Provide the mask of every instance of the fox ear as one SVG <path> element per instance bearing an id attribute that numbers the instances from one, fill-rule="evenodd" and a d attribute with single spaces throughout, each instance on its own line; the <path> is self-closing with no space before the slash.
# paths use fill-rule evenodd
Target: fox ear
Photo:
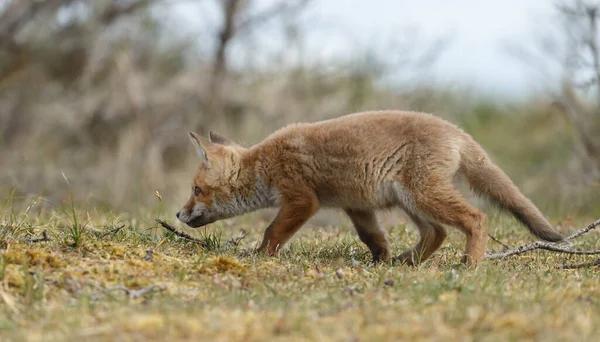
<path id="1" fill-rule="evenodd" d="M 223 136 L 213 131 L 210 131 L 209 134 L 209 140 L 210 142 L 222 145 L 236 145 L 236 144 Z"/>
<path id="2" fill-rule="evenodd" d="M 206 146 L 211 143 L 211 142 L 199 135 L 193 132 L 189 132 L 189 136 L 192 143 L 202 163 L 206 164 L 208 160 L 207 155 L 207 153 L 204 146 Z"/>

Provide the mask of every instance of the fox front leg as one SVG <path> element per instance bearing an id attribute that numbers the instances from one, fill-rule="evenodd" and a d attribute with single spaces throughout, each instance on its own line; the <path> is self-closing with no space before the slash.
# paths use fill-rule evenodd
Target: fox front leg
<path id="1" fill-rule="evenodd" d="M 302 196 L 294 196 L 293 200 L 287 199 L 283 199 L 281 207 L 276 217 L 267 228 L 264 233 L 263 241 L 256 252 L 264 252 L 269 256 L 275 256 L 280 248 L 301 228 L 303 224 L 311 218 L 319 210 L 319 201 L 313 193 L 308 193 Z"/>

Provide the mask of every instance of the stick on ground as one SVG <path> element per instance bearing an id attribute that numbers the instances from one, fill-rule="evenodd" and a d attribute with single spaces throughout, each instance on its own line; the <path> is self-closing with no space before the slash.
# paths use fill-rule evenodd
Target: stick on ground
<path id="1" fill-rule="evenodd" d="M 33 238 L 25 239 L 26 242 L 32 243 L 47 242 L 51 241 L 51 240 L 46 230 L 44 230 L 42 234 L 42 237 Z"/>
<path id="2" fill-rule="evenodd" d="M 576 264 L 562 264 L 558 266 L 557 267 L 557 268 L 562 269 L 575 269 L 592 267 L 596 266 L 600 266 L 600 257 L 596 260 L 591 262 Z"/>
<path id="3" fill-rule="evenodd" d="M 125 227 L 125 225 L 121 225 L 117 227 L 106 232 L 102 234 L 101 238 L 103 238 L 109 235 L 116 235 L 119 231 Z"/>
<path id="4" fill-rule="evenodd" d="M 505 244 L 497 238 L 494 236 L 488 233 L 488 236 L 494 241 L 499 244 L 507 250 L 511 248 L 509 246 Z"/>
<path id="5" fill-rule="evenodd" d="M 229 245 L 237 246 L 241 240 L 245 238 L 248 234 L 247 232 L 242 229 L 240 235 L 236 237 L 233 237 L 229 240 L 226 243 Z"/>
<path id="6" fill-rule="evenodd" d="M 600 250 L 583 251 L 573 250 L 569 248 L 556 245 L 556 244 L 543 241 L 539 241 L 527 244 L 498 253 L 488 254 L 486 255 L 486 259 L 502 259 L 509 256 L 521 254 L 533 250 L 540 249 L 567 254 L 582 255 L 589 255 L 600 254 Z M 581 229 L 565 238 L 565 241 L 569 241 L 585 234 L 594 229 L 600 225 L 600 218 L 586 227 Z"/>
<path id="7" fill-rule="evenodd" d="M 167 223 L 159 219 L 155 219 L 161 226 L 167 230 L 172 232 L 176 235 L 183 238 L 200 244 L 204 247 L 206 246 L 206 242 L 202 240 L 193 237 L 184 232 L 182 232 L 176 229 Z"/>
<path id="8" fill-rule="evenodd" d="M 578 237 L 586 233 L 600 225 L 600 219 L 599 219 L 594 222 L 586 227 L 572 234 L 564 239 L 568 241 Z"/>
<path id="9" fill-rule="evenodd" d="M 131 299 L 134 299 L 142 296 L 147 293 L 152 292 L 157 290 L 160 291 L 164 290 L 166 288 L 163 286 L 153 286 L 155 285 L 145 287 L 137 290 L 130 289 L 122 285 L 118 285 L 110 288 L 105 289 L 105 292 L 109 292 L 113 290 L 121 290 L 125 292 L 127 296 Z"/>
<path id="10" fill-rule="evenodd" d="M 525 252 L 534 250 L 539 249 L 568 254 L 579 255 L 591 255 L 600 254 L 600 250 L 582 251 L 569 249 L 569 248 L 557 246 L 551 243 L 540 241 L 536 241 L 538 242 L 531 243 L 512 249 L 499 253 L 489 254 L 485 257 L 488 259 L 499 259 L 514 255 L 525 253 Z"/>

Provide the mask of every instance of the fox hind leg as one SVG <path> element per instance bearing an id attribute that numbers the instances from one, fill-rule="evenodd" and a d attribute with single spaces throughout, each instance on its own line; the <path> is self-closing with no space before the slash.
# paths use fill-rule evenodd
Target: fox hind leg
<path id="1" fill-rule="evenodd" d="M 370 250 L 373 258 L 374 263 L 382 262 L 387 262 L 391 259 L 388 242 L 385 236 L 385 232 L 381 227 L 373 210 L 366 210 L 344 209 L 345 213 L 349 216 L 362 242 L 365 243 Z"/>
<path id="2" fill-rule="evenodd" d="M 439 249 L 446 238 L 447 234 L 446 229 L 440 224 L 432 220 L 428 220 L 407 210 L 407 213 L 414 224 L 418 227 L 420 235 L 420 239 L 414 247 L 404 252 L 400 255 L 394 258 L 400 262 L 411 266 L 415 266 L 426 260 L 438 249 Z"/>
<path id="3" fill-rule="evenodd" d="M 450 225 L 458 228 L 466 235 L 466 242 L 465 253 L 461 261 L 463 264 L 472 265 L 476 264 L 483 259 L 487 235 L 487 216 L 478 209 L 470 205 L 462 196 L 458 190 L 451 185 L 443 186 L 430 187 L 430 193 L 417 196 L 415 203 L 418 209 L 426 213 L 440 223 Z"/>

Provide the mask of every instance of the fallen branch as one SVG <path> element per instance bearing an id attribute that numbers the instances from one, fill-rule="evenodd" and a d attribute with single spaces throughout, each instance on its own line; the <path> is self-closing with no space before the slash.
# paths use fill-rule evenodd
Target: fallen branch
<path id="1" fill-rule="evenodd" d="M 599 219 L 594 222 L 586 227 L 576 232 L 565 238 L 566 241 L 571 240 L 580 236 L 594 229 L 598 226 L 600 225 L 600 219 Z"/>
<path id="2" fill-rule="evenodd" d="M 556 252 L 575 255 L 591 255 L 600 254 L 600 250 L 584 251 L 580 251 L 554 245 L 554 244 L 541 241 L 536 241 L 538 242 L 531 243 L 512 249 L 506 251 L 501 253 L 489 254 L 485 257 L 488 259 L 499 259 L 507 257 L 513 255 L 525 253 L 525 252 L 540 249 Z"/>
<path id="3" fill-rule="evenodd" d="M 119 231 L 125 227 L 125 225 L 120 225 L 122 226 L 119 226 L 102 234 L 101 238 L 103 238 L 107 236 L 108 235 L 116 235 Z"/>
<path id="4" fill-rule="evenodd" d="M 176 229 L 167 223 L 159 219 L 156 219 L 156 223 L 157 221 L 162 227 L 178 236 L 183 238 L 200 244 L 204 247 L 207 245 L 205 241 L 195 238 L 191 236 L 184 232 L 182 232 Z"/>
<path id="5" fill-rule="evenodd" d="M 42 233 L 42 237 L 32 238 L 25 239 L 25 241 L 29 242 L 30 243 L 47 242 L 51 241 L 51 240 L 46 230 L 45 229 Z"/>
<path id="6" fill-rule="evenodd" d="M 598 259 L 592 262 L 583 263 L 577 264 L 562 264 L 558 266 L 557 267 L 557 268 L 562 269 L 570 269 L 587 268 L 589 267 L 600 266 L 600 258 L 598 258 Z"/>
<path id="7" fill-rule="evenodd" d="M 555 244 L 543 241 L 539 241 L 531 243 L 510 249 L 500 253 L 486 254 L 485 259 L 502 259 L 514 255 L 522 254 L 529 251 L 540 249 L 556 252 L 575 255 L 591 255 L 600 254 L 600 250 L 583 251 L 575 250 L 566 247 L 562 247 Z M 596 228 L 600 223 L 600 219 L 589 225 L 566 237 L 563 242 L 569 241 L 583 235 Z M 493 238 L 495 242 L 498 239 Z M 570 266 L 568 265 L 562 265 L 565 266 Z M 574 266 L 578 265 L 570 265 Z"/>
<path id="8" fill-rule="evenodd" d="M 511 248 L 509 246 L 505 244 L 494 236 L 488 233 L 488 236 L 494 241 L 502 246 L 507 250 Z"/>
<path id="9" fill-rule="evenodd" d="M 122 285 L 118 285 L 110 288 L 105 289 L 106 292 L 109 292 L 113 290 L 123 290 L 130 299 L 134 299 L 142 296 L 147 293 L 152 292 L 156 290 L 162 290 L 166 289 L 162 286 L 149 286 L 142 288 L 138 290 L 133 290 L 126 287 Z"/>
<path id="10" fill-rule="evenodd" d="M 240 235 L 236 237 L 233 237 L 226 242 L 227 245 L 230 245 L 237 246 L 241 240 L 245 238 L 248 234 L 247 232 L 242 229 Z"/>

